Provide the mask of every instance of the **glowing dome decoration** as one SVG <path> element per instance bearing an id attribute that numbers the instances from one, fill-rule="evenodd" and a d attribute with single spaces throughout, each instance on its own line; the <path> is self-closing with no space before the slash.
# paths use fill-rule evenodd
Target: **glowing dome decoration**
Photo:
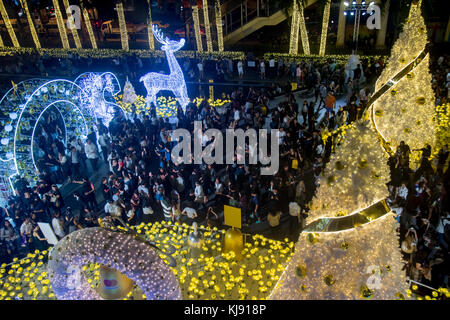
<path id="1" fill-rule="evenodd" d="M 80 94 L 79 98 L 82 107 L 87 109 L 93 118 L 94 117 L 97 121 L 101 121 L 106 126 L 108 126 L 116 111 L 124 111 L 114 102 L 114 98 L 121 90 L 120 84 L 116 76 L 110 72 L 101 73 L 91 72 L 81 74 L 75 79 L 74 83 L 78 85 L 82 90 L 78 93 Z"/>
<path id="2" fill-rule="evenodd" d="M 145 87 L 147 91 L 147 105 L 149 108 L 152 102 L 154 106 L 157 106 L 156 96 L 158 92 L 163 90 L 172 91 L 184 111 L 189 101 L 187 93 L 187 89 L 183 73 L 174 55 L 174 53 L 182 48 L 185 43 L 185 39 L 183 38 L 178 41 L 170 40 L 166 37 L 165 39 L 161 32 L 155 24 L 152 27 L 156 40 L 162 44 L 162 50 L 165 51 L 170 71 L 169 75 L 154 72 L 146 74 L 140 78 L 140 82 L 144 82 Z"/>
<path id="3" fill-rule="evenodd" d="M 48 266 L 48 270 L 51 286 L 57 298 L 63 300 L 102 300 L 101 296 L 89 283 L 81 271 L 83 266 L 93 263 L 99 263 L 114 269 L 123 274 L 136 283 L 144 293 L 147 300 L 181 300 L 181 290 L 174 274 L 168 265 L 159 257 L 159 253 L 147 243 L 134 235 L 120 232 L 116 232 L 100 228 L 89 228 L 76 231 L 63 238 L 50 252 Z"/>

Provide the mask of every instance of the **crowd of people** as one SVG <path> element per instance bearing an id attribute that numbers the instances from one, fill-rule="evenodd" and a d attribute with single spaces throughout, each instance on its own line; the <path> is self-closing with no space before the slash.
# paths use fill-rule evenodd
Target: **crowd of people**
<path id="1" fill-rule="evenodd" d="M 370 95 L 367 84 L 360 81 L 363 73 L 367 79 L 375 78 L 381 70 L 382 62 L 364 61 L 353 70 L 351 78 L 345 74 L 344 66 L 340 66 L 331 60 L 324 62 L 300 61 L 289 68 L 281 61 L 268 61 L 267 66 L 261 59 L 259 69 L 261 78 L 273 79 L 289 73 L 297 79 L 299 87 L 307 89 L 302 97 L 291 91 L 291 85 L 283 87 L 236 89 L 229 95 L 230 104 L 222 109 L 211 107 L 205 99 L 198 107 L 190 103 L 184 114 L 179 107 L 176 122 L 157 117 L 154 111 L 148 116 L 134 114 L 130 116 L 116 115 L 108 126 L 98 123 L 98 132 L 92 132 L 86 142 L 71 137 L 65 146 L 61 141 L 57 117 L 50 112 L 44 118 L 47 123 L 37 134 L 40 176 L 36 186 L 31 186 L 22 178 L 16 184 L 18 196 L 10 200 L 7 207 L 2 209 L 0 237 L 9 258 L 23 252 L 47 246 L 46 241 L 36 222 L 47 222 L 51 225 L 57 237 L 61 238 L 73 231 L 87 227 L 120 224 L 134 225 L 161 220 L 197 223 L 220 227 L 223 223 L 223 208 L 225 204 L 241 208 L 244 231 L 251 232 L 253 226 L 264 225 L 268 227 L 262 232 L 275 239 L 287 237 L 295 241 L 308 211 L 308 204 L 315 192 L 317 179 L 332 154 L 333 134 L 324 141 L 321 133 L 325 130 L 332 131 L 361 117 Z M 402 143 L 389 161 L 392 179 L 389 185 L 391 203 L 398 207 L 402 240 L 415 247 L 415 251 L 403 250 L 409 257 L 408 271 L 413 279 L 436 286 L 446 286 L 448 282 L 448 184 L 446 164 L 449 152 L 446 146 L 441 150 L 434 169 L 428 158 L 431 153 L 430 148 L 423 148 L 421 165 L 416 171 L 410 170 L 408 145 Z M 201 121 L 203 133 L 207 128 L 225 129 L 279 129 L 279 135 L 270 139 L 278 139 L 280 159 L 279 171 L 273 176 L 260 175 L 260 165 L 228 164 L 176 164 L 171 161 L 171 149 L 178 142 L 171 138 L 173 130 L 180 127 L 194 133 L 194 121 Z M 448 78 L 448 59 L 439 57 L 434 86 L 441 103 L 447 98 Z M 229 72 L 227 60 L 218 60 L 214 67 L 218 74 Z M 253 147 L 246 142 L 242 147 L 247 157 Z M 289 204 L 295 202 L 301 209 L 295 212 L 289 209 Z M 60 186 L 71 189 L 76 191 L 64 195 L 60 190 Z M 442 72 L 447 72 L 447 81 L 442 89 Z M 202 141 L 203 147 L 212 142 L 203 134 Z M 274 104 L 274 98 L 281 95 L 285 97 Z M 234 159 L 239 156 L 237 150 Z"/>

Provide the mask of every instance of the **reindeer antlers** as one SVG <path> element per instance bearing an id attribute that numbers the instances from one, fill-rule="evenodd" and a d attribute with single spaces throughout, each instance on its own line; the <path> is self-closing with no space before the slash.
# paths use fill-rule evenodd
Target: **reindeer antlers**
<path id="1" fill-rule="evenodd" d="M 165 38 L 165 40 L 161 30 L 159 30 L 157 25 L 152 25 L 152 27 L 153 33 L 157 41 L 164 45 L 167 44 L 168 44 L 169 41 L 168 37 Z"/>

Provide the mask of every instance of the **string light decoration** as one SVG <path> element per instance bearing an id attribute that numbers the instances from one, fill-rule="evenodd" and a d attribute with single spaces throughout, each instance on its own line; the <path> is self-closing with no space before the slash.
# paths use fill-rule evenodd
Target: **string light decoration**
<path id="1" fill-rule="evenodd" d="M 74 83 L 78 85 L 81 89 L 79 92 L 79 96 L 80 106 L 88 111 L 91 116 L 95 118 L 96 122 L 101 121 L 107 128 L 117 111 L 123 111 L 115 102 L 115 96 L 120 93 L 121 89 L 120 84 L 116 76 L 112 72 L 99 73 L 90 72 L 82 74 L 75 79 Z"/>
<path id="2" fill-rule="evenodd" d="M 120 33 L 121 38 L 122 50 L 128 51 L 129 49 L 128 37 L 126 24 L 124 12 L 123 4 L 124 3 L 120 2 L 116 4 L 116 8 L 118 16 Z"/>
<path id="3" fill-rule="evenodd" d="M 373 130 L 369 121 L 360 120 L 349 127 L 341 133 L 344 137 L 326 167 L 321 174 L 318 181 L 319 186 L 315 196 L 310 206 L 307 221 L 311 222 L 323 217 L 332 217 L 338 215 L 348 215 L 356 212 L 388 196 L 386 185 L 390 179 L 386 157 L 375 130 Z"/>
<path id="4" fill-rule="evenodd" d="M 3 40 L 0 34 L 0 47 L 4 47 L 4 46 Z"/>
<path id="5" fill-rule="evenodd" d="M 63 46 L 63 48 L 67 49 L 71 48 L 70 47 L 65 27 L 65 24 L 63 20 L 62 14 L 60 10 L 59 1 L 57 0 L 52 0 L 54 8 L 59 32 L 60 36 Z"/>
<path id="6" fill-rule="evenodd" d="M 223 52 L 224 50 L 223 33 L 222 22 L 222 17 L 220 1 L 218 0 L 216 0 L 215 5 L 215 15 L 217 32 L 218 46 L 218 48 L 219 52 Z"/>
<path id="7" fill-rule="evenodd" d="M 328 29 L 330 12 L 331 0 L 327 0 L 325 4 L 323 16 L 321 36 L 319 53 L 320 57 L 325 55 L 326 47 L 327 33 Z"/>
<path id="8" fill-rule="evenodd" d="M 97 45 L 96 38 L 95 38 L 89 14 L 86 8 L 84 7 L 83 2 L 82 0 L 80 2 L 81 13 L 82 12 L 86 28 L 87 29 L 91 44 L 93 49 L 97 49 Z"/>
<path id="9" fill-rule="evenodd" d="M 61 300 L 100 300 L 101 296 L 93 289 L 80 271 L 74 275 L 71 271 L 78 270 L 90 263 L 100 263 L 121 272 L 136 283 L 142 290 L 148 300 L 181 300 L 181 291 L 174 274 L 159 256 L 158 252 L 148 244 L 132 235 L 119 232 L 114 232 L 100 228 L 89 228 L 76 231 L 65 237 L 57 243 L 50 253 L 48 265 L 48 272 L 51 285 L 56 297 Z M 77 285 L 73 284 L 78 281 Z"/>
<path id="10" fill-rule="evenodd" d="M 309 55 L 310 53 L 309 41 L 305 22 L 304 15 L 304 9 L 302 4 L 300 2 L 299 7 L 299 20 L 300 32 L 302 43 L 303 50 L 304 54 Z"/>
<path id="11" fill-rule="evenodd" d="M 21 5 L 25 12 L 30 30 L 34 43 L 36 48 L 41 48 L 40 42 L 37 34 L 33 19 L 32 18 L 28 7 L 27 0 L 20 0 Z"/>
<path id="12" fill-rule="evenodd" d="M 2 168 L 7 173 L 12 193 L 14 193 L 12 180 L 17 176 L 21 176 L 33 184 L 38 180 L 37 171 L 38 167 L 36 158 L 37 152 L 34 138 L 38 124 L 43 114 L 52 107 L 61 116 L 64 126 L 63 140 L 65 144 L 70 136 L 84 139 L 93 128 L 92 117 L 88 110 L 79 107 L 80 103 L 78 98 L 82 89 L 73 82 L 61 79 L 46 81 L 37 79 L 24 82 L 9 91 L 0 103 L 9 121 L 2 120 L 5 125 L 0 135 L 6 139 L 0 154 Z M 23 98 L 16 99 L 17 94 Z"/>
<path id="13" fill-rule="evenodd" d="M 289 54 L 290 54 L 294 55 L 298 53 L 298 48 L 299 28 L 299 23 L 300 15 L 298 7 L 297 2 L 296 0 L 293 0 L 293 9 L 291 25 L 290 41 L 290 45 Z"/>
<path id="14" fill-rule="evenodd" d="M 427 33 L 425 24 L 421 12 L 420 5 L 412 3 L 411 6 L 408 18 L 404 24 L 402 31 L 392 47 L 390 56 L 382 72 L 375 85 L 375 90 L 377 90 L 391 79 L 392 75 L 396 74 L 419 55 L 424 49 L 427 43 Z"/>
<path id="15" fill-rule="evenodd" d="M 268 239 L 260 235 L 248 235 L 242 251 L 242 260 L 237 261 L 234 253 L 224 253 L 223 242 L 225 235 L 225 230 L 199 226 L 197 231 L 202 233 L 202 245 L 194 248 L 188 243 L 194 227 L 184 224 L 162 221 L 149 224 L 143 224 L 125 228 L 120 227 L 106 231 L 127 232 L 158 248 L 159 256 L 175 276 L 181 290 L 181 297 L 186 300 L 210 299 L 215 300 L 259 300 L 266 299 L 283 272 L 285 264 L 289 261 L 293 253 L 294 243 L 287 240 L 279 241 Z M 0 300 L 16 299 L 55 300 L 56 296 L 51 285 L 46 260 L 48 256 L 47 250 L 41 251 L 36 250 L 25 258 L 20 260 L 14 258 L 11 267 L 6 269 L 5 264 L 0 267 L 0 277 L 4 282 L 0 289 Z M 106 264 L 94 263 L 89 261 L 80 268 L 85 280 L 90 284 L 91 288 L 98 290 L 102 285 L 101 268 Z M 124 300 L 136 300 L 149 299 L 142 291 L 137 283 Z M 105 250 L 110 258 L 113 253 L 118 251 L 114 239 L 106 238 L 107 244 L 114 244 Z M 88 251 L 72 249 L 71 254 L 78 254 L 83 259 L 89 259 Z M 71 283 L 76 284 L 77 276 L 69 279 Z M 51 251 L 51 256 L 59 251 L 55 248 Z M 77 271 L 77 267 L 73 266 L 69 271 Z M 88 246 L 89 242 L 78 244 Z M 122 254 L 128 249 L 125 245 Z"/>
<path id="16" fill-rule="evenodd" d="M 268 299 L 279 300 L 359 300 L 374 299 L 391 300 L 406 296 L 408 287 L 402 261 L 396 229 L 398 224 L 395 219 L 394 215 L 391 211 L 380 218 L 361 226 L 347 230 L 336 232 L 302 232 L 296 246 L 296 250 L 275 288 L 270 295 Z"/>
<path id="17" fill-rule="evenodd" d="M 381 84 L 389 88 L 371 107 L 372 117 L 377 130 L 388 143 L 395 148 L 402 141 L 409 145 L 412 151 L 412 160 L 416 160 L 415 166 L 420 158 L 420 151 L 413 151 L 427 144 L 434 148 L 435 142 L 436 122 L 433 117 L 435 112 L 435 97 L 431 85 L 432 77 L 429 71 L 429 55 L 424 52 L 427 41 L 426 29 L 419 6 L 412 3 L 408 19 L 398 39 L 393 46 L 391 55 L 388 61 L 388 65 L 383 71 L 376 83 L 377 87 L 381 88 Z M 390 76 L 387 72 L 392 72 Z"/>
<path id="18" fill-rule="evenodd" d="M 198 7 L 196 6 L 192 6 L 192 13 L 194 25 L 194 29 L 196 41 L 197 49 L 198 52 L 203 52 L 202 37 L 201 39 L 200 25 L 199 18 Z"/>
<path id="19" fill-rule="evenodd" d="M 450 103 L 445 103 L 447 104 L 437 106 L 436 109 L 435 118 L 437 123 L 436 134 L 436 146 L 432 155 L 431 154 L 431 158 L 436 158 L 440 150 L 446 145 L 450 145 Z"/>
<path id="20" fill-rule="evenodd" d="M 3 2 L 3 0 L 0 0 L 0 10 L 5 26 L 12 41 L 14 47 L 20 47 L 20 45 L 17 39 L 15 32 L 13 28 L 10 20 Z"/>
<path id="21" fill-rule="evenodd" d="M 32 48 L 28 48 L 0 47 L 0 56 L 12 56 L 16 55 L 38 53 L 42 55 L 45 54 L 51 57 L 58 58 L 67 58 L 71 54 L 76 54 L 82 57 L 89 57 L 94 59 L 113 58 L 135 55 L 144 58 L 162 57 L 166 54 L 161 50 L 157 50 L 151 51 L 147 49 L 131 49 L 127 51 L 120 49 L 100 49 L 82 48 L 84 49 L 42 48 L 38 49 Z M 217 52 L 219 51 L 207 52 L 189 51 L 179 51 L 174 53 L 177 58 L 194 58 L 217 59 L 223 59 L 228 58 L 236 60 L 243 59 L 245 58 L 245 53 L 238 51 L 229 51 Z"/>
<path id="22" fill-rule="evenodd" d="M 147 31 L 148 35 L 149 47 L 150 50 L 155 50 L 155 46 L 153 37 L 152 22 L 151 6 L 151 2 L 152 1 L 148 0 L 148 22 Z"/>
<path id="23" fill-rule="evenodd" d="M 185 41 L 184 37 L 180 41 L 170 40 L 164 37 L 156 25 L 153 25 L 153 33 L 157 41 L 162 44 L 162 49 L 165 53 L 169 65 L 170 73 L 169 75 L 158 73 L 149 73 L 140 78 L 140 82 L 144 82 L 145 87 L 147 91 L 147 106 L 150 107 L 153 101 L 154 106 L 157 106 L 156 96 L 159 91 L 164 90 L 172 91 L 184 111 L 189 101 L 187 93 L 187 89 L 183 73 L 173 53 L 184 47 Z"/>
<path id="24" fill-rule="evenodd" d="M 432 76 L 429 71 L 429 54 L 411 71 L 402 78 L 377 100 L 372 107 L 373 118 L 377 129 L 383 137 L 395 149 L 403 141 L 410 146 L 412 153 L 412 159 L 416 160 L 420 159 L 420 151 L 414 151 L 414 149 L 418 149 L 427 144 L 434 148 L 436 141 L 435 140 L 436 123 L 434 119 L 435 106 L 434 105 L 435 100 L 434 93 L 431 87 Z"/>
<path id="25" fill-rule="evenodd" d="M 202 0 L 203 2 L 203 13 L 205 29 L 207 46 L 207 51 L 212 53 L 213 49 L 211 33 L 211 28 L 209 18 L 208 5 L 207 0 Z"/>
<path id="26" fill-rule="evenodd" d="M 77 49 L 78 48 L 82 48 L 82 47 L 78 33 L 77 29 L 75 28 L 74 28 L 70 30 L 74 39 L 74 41 Z M 68 21 L 73 21 L 72 15 L 72 11 L 68 9 L 70 5 L 68 0 L 63 0 L 64 6 L 65 6 L 68 19 Z"/>

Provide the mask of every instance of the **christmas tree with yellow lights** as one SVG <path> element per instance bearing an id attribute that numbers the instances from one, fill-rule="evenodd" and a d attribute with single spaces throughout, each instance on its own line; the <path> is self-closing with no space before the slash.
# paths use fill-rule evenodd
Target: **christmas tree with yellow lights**
<path id="1" fill-rule="evenodd" d="M 429 56 L 426 52 L 427 37 L 425 24 L 421 14 L 420 3 L 412 4 L 408 18 L 398 39 L 394 45 L 387 65 L 376 84 L 376 90 L 381 89 L 383 85 L 387 84 L 383 94 L 375 101 L 370 110 L 377 130 L 390 145 L 394 152 L 402 140 L 412 149 L 412 160 L 420 160 L 420 152 L 413 150 L 424 147 L 427 143 L 434 148 L 435 140 L 436 123 L 434 119 L 435 107 L 435 97 L 431 85 L 432 77 L 429 71 Z"/>
<path id="2" fill-rule="evenodd" d="M 408 286 L 399 247 L 398 224 L 388 206 L 378 206 L 388 194 L 386 184 L 389 179 L 386 157 L 391 146 L 397 146 L 403 139 L 412 149 L 423 147 L 426 143 L 433 145 L 435 136 L 434 113 L 434 97 L 431 88 L 431 78 L 428 67 L 429 59 L 424 50 L 427 41 L 425 25 L 421 16 L 420 2 L 411 5 L 410 13 L 399 38 L 393 48 L 388 64 L 376 84 L 375 100 L 367 111 L 372 123 L 363 122 L 352 125 L 344 137 L 343 143 L 339 145 L 319 180 L 320 184 L 310 210 L 306 229 L 302 232 L 296 245 L 296 251 L 271 294 L 269 299 L 405 299 Z M 377 211 L 372 217 L 361 223 L 353 223 L 357 217 L 365 218 L 370 207 Z"/>
<path id="3" fill-rule="evenodd" d="M 310 205 L 307 222 L 311 222 L 322 217 L 331 217 L 348 215 L 387 197 L 388 193 L 386 185 L 390 180 L 386 157 L 376 132 L 369 121 L 358 121 L 347 129 L 342 142 L 337 148 L 337 152 L 332 155 L 330 161 L 320 176 L 318 181 L 319 185 L 315 197 Z"/>

